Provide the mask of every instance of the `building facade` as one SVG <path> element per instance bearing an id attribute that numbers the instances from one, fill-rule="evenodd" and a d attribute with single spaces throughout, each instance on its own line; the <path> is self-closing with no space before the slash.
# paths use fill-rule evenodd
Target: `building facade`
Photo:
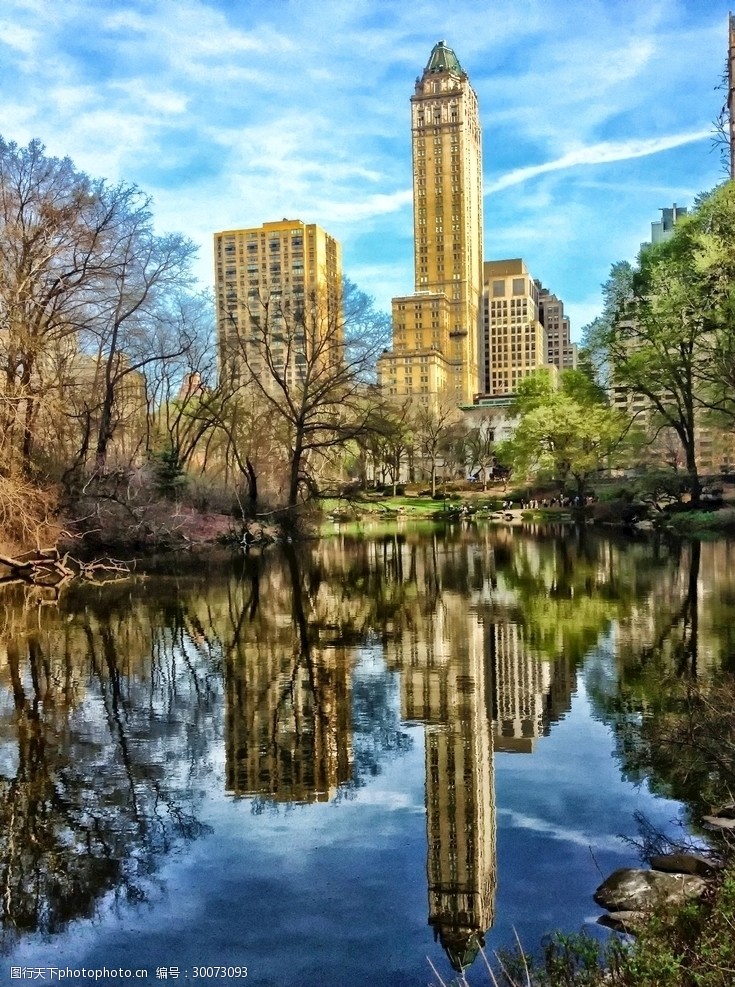
<path id="1" fill-rule="evenodd" d="M 546 334 L 539 317 L 539 293 L 537 285 L 523 260 L 518 258 L 485 262 L 484 267 L 484 280 L 482 313 L 483 363 L 483 388 L 485 396 L 500 397 L 515 394 L 520 380 L 546 366 Z"/>
<path id="2" fill-rule="evenodd" d="M 411 99 L 413 182 L 415 292 L 392 300 L 393 348 L 379 359 L 378 378 L 386 393 L 400 398 L 415 397 L 426 406 L 445 400 L 457 405 L 470 402 L 478 389 L 478 315 L 482 286 L 482 146 L 477 97 L 453 50 L 442 41 L 436 43 Z"/>
<path id="3" fill-rule="evenodd" d="M 687 214 L 687 208 L 679 206 L 675 203 L 670 207 L 665 207 L 661 208 L 661 219 L 651 223 L 651 244 L 657 244 L 669 239 L 673 234 L 675 225 L 681 217 Z"/>
<path id="4" fill-rule="evenodd" d="M 564 303 L 558 296 L 552 293 L 537 280 L 536 285 L 538 290 L 539 320 L 544 328 L 546 340 L 546 363 L 554 366 L 559 370 L 576 369 L 578 360 L 578 346 L 571 341 L 571 327 L 569 318 L 564 314 Z"/>
<path id="5" fill-rule="evenodd" d="M 269 365 L 290 384 L 297 382 L 300 371 L 309 358 L 309 348 L 320 347 L 326 360 L 340 360 L 343 341 L 342 312 L 342 265 L 340 244 L 321 227 L 298 220 L 268 222 L 259 227 L 224 231 L 214 234 L 216 311 L 220 372 L 236 383 L 245 381 L 251 375 L 268 376 Z"/>

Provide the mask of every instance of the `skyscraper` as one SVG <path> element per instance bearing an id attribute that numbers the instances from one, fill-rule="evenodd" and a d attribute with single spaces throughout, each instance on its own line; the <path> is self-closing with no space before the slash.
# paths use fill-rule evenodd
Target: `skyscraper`
<path id="1" fill-rule="evenodd" d="M 305 346 L 309 335 L 333 334 L 333 346 L 324 347 L 324 353 L 333 353 L 336 361 L 341 355 L 341 312 L 342 278 L 341 248 L 339 242 L 317 225 L 284 219 L 277 222 L 264 223 L 261 227 L 224 231 L 214 234 L 216 309 L 220 372 L 229 373 L 234 381 L 267 371 L 262 349 L 267 345 L 269 360 L 289 384 L 294 382 L 305 359 Z"/>
<path id="2" fill-rule="evenodd" d="M 571 329 L 569 317 L 564 314 L 564 302 L 548 289 L 542 286 L 541 281 L 535 280 L 538 291 L 539 319 L 544 328 L 546 336 L 546 362 L 559 370 L 576 369 L 578 358 L 578 349 L 577 344 L 571 342 Z"/>
<path id="3" fill-rule="evenodd" d="M 470 403 L 480 387 L 478 361 L 478 314 L 482 285 L 482 149 L 477 97 L 453 50 L 440 40 L 434 47 L 411 100 L 413 180 L 415 293 L 392 299 L 393 351 L 384 353 L 378 364 L 379 379 L 387 394 L 399 397 L 416 397 L 427 406 L 446 400 L 457 405 Z"/>
<path id="4" fill-rule="evenodd" d="M 521 258 L 485 262 L 484 267 L 483 341 L 484 393 L 493 397 L 513 395 L 516 391 L 518 383 L 525 377 L 544 367 L 546 363 L 546 334 L 539 318 L 539 295 L 537 285 Z"/>

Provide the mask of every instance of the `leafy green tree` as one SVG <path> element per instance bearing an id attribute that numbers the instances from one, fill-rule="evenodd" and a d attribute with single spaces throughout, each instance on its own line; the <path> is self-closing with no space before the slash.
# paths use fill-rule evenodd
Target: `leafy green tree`
<path id="1" fill-rule="evenodd" d="M 599 387 L 579 371 L 566 371 L 558 388 L 547 373 L 532 375 L 521 382 L 516 407 L 520 420 L 511 444 L 514 466 L 518 471 L 535 476 L 546 476 L 556 479 L 563 488 L 573 477 L 579 497 L 583 496 L 589 479 L 610 464 L 611 456 L 619 446 L 626 431 L 627 422 L 601 399 Z"/>
<path id="2" fill-rule="evenodd" d="M 685 228 L 692 272 L 690 289 L 696 293 L 696 301 L 701 311 L 706 332 L 700 341 L 705 352 L 701 367 L 702 387 L 698 394 L 699 401 L 713 412 L 731 428 L 735 426 L 735 183 L 730 181 L 701 197 Z"/>
<path id="3" fill-rule="evenodd" d="M 735 186 L 730 181 L 699 198 L 692 213 L 680 219 L 670 240 L 643 249 L 637 270 L 627 263 L 615 264 L 603 290 L 605 305 L 602 315 L 585 329 L 585 342 L 598 368 L 607 366 L 607 375 L 598 372 L 598 379 L 613 386 L 619 395 L 629 394 L 637 414 L 645 425 L 650 440 L 666 444 L 668 436 L 675 437 L 681 454 L 672 449 L 665 457 L 675 465 L 681 460 L 687 470 L 692 501 L 698 501 L 701 491 L 697 438 L 700 429 L 710 424 L 735 424 Z"/>

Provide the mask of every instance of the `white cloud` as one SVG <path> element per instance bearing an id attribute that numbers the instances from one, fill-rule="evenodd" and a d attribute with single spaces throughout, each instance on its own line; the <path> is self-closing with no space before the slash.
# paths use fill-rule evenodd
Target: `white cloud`
<path id="1" fill-rule="evenodd" d="M 597 850 L 614 850 L 619 849 L 624 845 L 624 841 L 618 836 L 593 834 L 573 829 L 566 825 L 558 824 L 551 821 L 510 810 L 501 808 L 497 810 L 497 817 L 507 819 L 511 825 L 516 828 L 529 830 L 560 841 Z"/>
<path id="2" fill-rule="evenodd" d="M 25 55 L 32 55 L 37 46 L 39 36 L 37 31 L 14 23 L 6 18 L 0 21 L 0 42 L 5 45 Z"/>
<path id="3" fill-rule="evenodd" d="M 404 189 L 391 193 L 379 193 L 365 197 L 357 201 L 347 202 L 324 202 L 319 210 L 321 214 L 328 215 L 332 221 L 341 223 L 350 222 L 359 222 L 382 215 L 393 213 L 404 208 L 412 203 L 412 189 Z"/>
<path id="4" fill-rule="evenodd" d="M 623 141 L 605 141 L 585 147 L 580 147 L 567 152 L 557 159 L 540 164 L 516 168 L 497 179 L 486 188 L 486 194 L 493 193 L 544 174 L 580 166 L 590 166 L 623 161 L 652 155 L 711 137 L 711 129 L 652 138 L 633 138 Z"/>

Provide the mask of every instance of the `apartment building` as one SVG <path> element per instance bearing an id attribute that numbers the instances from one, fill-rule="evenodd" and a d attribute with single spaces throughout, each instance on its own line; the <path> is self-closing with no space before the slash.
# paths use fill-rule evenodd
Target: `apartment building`
<path id="1" fill-rule="evenodd" d="M 315 346 L 322 352 L 325 360 L 341 359 L 343 340 L 342 311 L 342 264 L 340 243 L 320 227 L 297 220 L 284 219 L 257 227 L 218 232 L 214 236 L 216 309 L 220 370 L 234 382 L 241 382 L 254 374 L 267 379 L 269 372 L 281 375 L 287 383 L 295 383 Z"/>
<path id="2" fill-rule="evenodd" d="M 539 290 L 524 261 L 519 258 L 490 261 L 484 264 L 484 277 L 482 319 L 483 361 L 483 390 L 487 396 L 500 397 L 514 394 L 521 379 L 546 366 L 546 333 L 539 316 Z"/>
<path id="3" fill-rule="evenodd" d="M 578 360 L 578 346 L 571 341 L 571 326 L 569 317 L 564 314 L 564 302 L 548 289 L 542 286 L 541 281 L 535 280 L 538 291 L 539 320 L 544 328 L 546 339 L 546 363 L 554 366 L 559 370 L 576 369 Z"/>

